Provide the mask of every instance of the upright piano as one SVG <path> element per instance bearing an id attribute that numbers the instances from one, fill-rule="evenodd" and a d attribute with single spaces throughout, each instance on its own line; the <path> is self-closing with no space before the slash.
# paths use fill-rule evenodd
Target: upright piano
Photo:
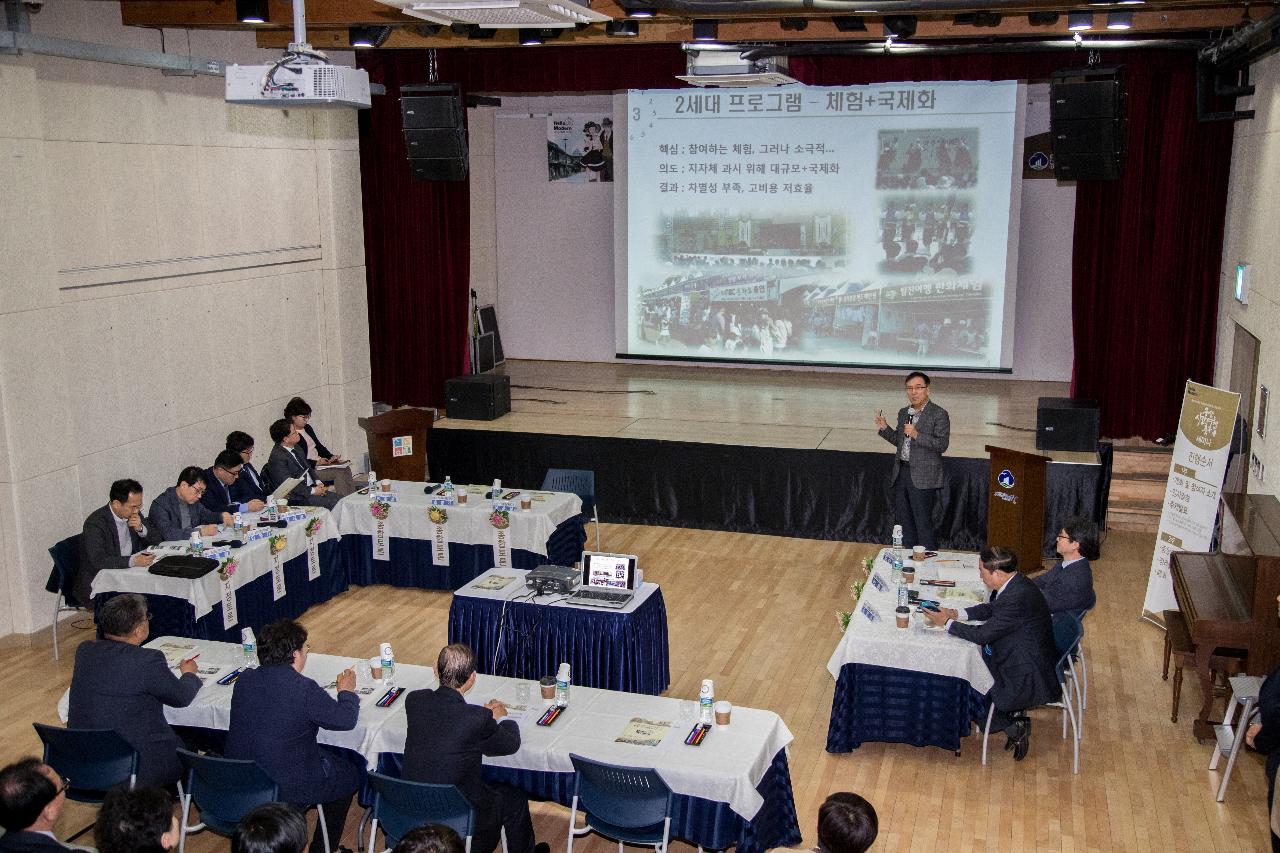
<path id="1" fill-rule="evenodd" d="M 1223 495 L 1222 525 L 1218 551 L 1209 553 L 1175 552 L 1170 561 L 1175 596 L 1195 646 L 1197 669 L 1205 701 L 1193 725 L 1196 738 L 1213 738 L 1212 720 L 1213 694 L 1210 658 L 1219 653 L 1243 655 L 1247 674 L 1265 676 L 1280 663 L 1280 620 L 1277 613 L 1277 597 L 1280 593 L 1280 503 L 1274 495 Z"/>

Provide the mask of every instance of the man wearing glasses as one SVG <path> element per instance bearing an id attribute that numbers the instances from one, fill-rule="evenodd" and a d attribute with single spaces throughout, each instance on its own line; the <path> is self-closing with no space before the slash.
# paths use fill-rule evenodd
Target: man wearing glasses
<path id="1" fill-rule="evenodd" d="M 917 370 L 906 377 L 905 387 L 909 405 L 898 412 L 896 426 L 891 428 L 881 409 L 876 412 L 875 423 L 879 435 L 896 448 L 891 484 L 893 490 L 894 520 L 903 527 L 904 545 L 909 549 L 919 544 L 930 550 L 939 548 L 933 517 L 938 491 L 944 484 L 942 457 L 949 445 L 950 422 L 947 411 L 930 400 L 929 390 L 930 378 Z"/>
<path id="2" fill-rule="evenodd" d="M 65 792 L 69 783 L 37 758 L 29 757 L 0 769 L 0 824 L 6 832 L 0 840 L 0 853 L 23 853 L 39 851 L 74 849 L 60 843 L 53 832 L 65 803 Z"/>
<path id="3" fill-rule="evenodd" d="M 204 471 L 206 489 L 200 501 L 204 507 L 216 513 L 259 512 L 266 506 L 264 500 L 252 499 L 245 501 L 236 500 L 233 496 L 233 488 L 242 474 L 245 464 L 240 454 L 230 449 L 225 449 L 218 454 L 212 467 Z"/>
<path id="4" fill-rule="evenodd" d="M 212 536 L 216 534 L 218 524 L 231 524 L 234 518 L 226 511 L 217 512 L 209 509 L 200 502 L 207 488 L 203 471 L 195 466 L 188 466 L 181 471 L 176 485 L 167 489 L 153 500 L 147 518 L 158 528 L 162 541 L 186 540 L 197 528 L 202 536 Z"/>
<path id="5" fill-rule="evenodd" d="M 164 718 L 164 706 L 185 707 L 195 698 L 202 685 L 194 658 L 181 661 L 178 676 L 170 670 L 163 651 L 141 647 L 150 634 L 149 613 L 146 598 L 136 592 L 114 596 L 104 604 L 96 620 L 104 638 L 82 642 L 78 648 L 69 693 L 68 729 L 112 729 L 139 752 L 137 786 L 168 786 L 178 781 L 183 771 L 175 751 L 183 744 Z"/>
<path id="6" fill-rule="evenodd" d="M 1069 612 L 1078 618 L 1086 611 L 1092 609 L 1096 602 L 1096 595 L 1093 587 L 1090 561 L 1099 557 L 1098 532 L 1096 524 L 1087 518 L 1078 517 L 1067 520 L 1060 529 L 1055 541 L 1060 561 L 1047 571 L 1032 578 L 1044 595 L 1052 613 Z"/>

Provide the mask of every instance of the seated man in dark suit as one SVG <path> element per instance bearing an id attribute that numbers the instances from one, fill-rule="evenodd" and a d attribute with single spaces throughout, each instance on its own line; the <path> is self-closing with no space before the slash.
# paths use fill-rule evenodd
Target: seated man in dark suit
<path id="1" fill-rule="evenodd" d="M 1056 538 L 1056 548 L 1061 560 L 1047 571 L 1032 579 L 1044 595 L 1052 613 L 1069 612 L 1078 618 L 1097 603 L 1092 581 L 1091 561 L 1098 558 L 1098 530 L 1096 524 L 1087 518 L 1076 517 L 1066 520 Z"/>
<path id="2" fill-rule="evenodd" d="M 52 832 L 65 804 L 65 784 L 56 772 L 35 757 L 23 759 L 0 770 L 0 824 L 6 832 L 0 839 L 0 853 L 34 853 L 38 851 L 56 851 L 72 849 L 58 841 Z"/>
<path id="3" fill-rule="evenodd" d="M 241 501 L 233 497 L 232 489 L 242 474 L 245 463 L 239 454 L 229 449 L 225 449 L 216 456 L 213 466 L 204 472 L 205 491 L 200 500 L 204 507 L 216 513 L 258 512 L 264 508 L 266 501 L 257 499 Z"/>
<path id="4" fill-rule="evenodd" d="M 463 696 L 475 686 L 476 670 L 474 653 L 466 644 L 452 644 L 442 648 L 437 663 L 438 688 L 413 691 L 406 698 L 407 732 L 402 774 L 406 780 L 455 785 L 477 811 L 471 853 L 491 853 L 499 843 L 501 829 L 505 827 L 508 853 L 549 853 L 546 843 L 536 844 L 526 794 L 513 787 L 481 780 L 481 757 L 512 755 L 520 749 L 520 728 L 513 720 L 503 720 L 507 713 L 506 705 L 494 699 L 482 706 L 468 704 Z"/>
<path id="5" fill-rule="evenodd" d="M 1029 708 L 1059 700 L 1062 694 L 1055 669 L 1057 655 L 1051 615 L 1043 595 L 1033 582 L 1017 571 L 1017 555 L 1003 546 L 988 546 L 980 552 L 980 572 L 983 583 L 992 591 L 991 603 L 968 608 L 963 613 L 947 608 L 935 611 L 925 610 L 924 615 L 935 625 L 946 625 L 949 633 L 983 646 L 984 660 L 994 679 L 994 684 L 988 695 L 995 707 L 991 730 L 1003 729 L 1009 738 L 1005 749 L 1013 749 L 1015 760 L 1023 760 L 1029 748 L 1030 719 L 1020 712 Z M 961 619 L 987 620 L 979 625 L 966 625 Z"/>
<path id="6" fill-rule="evenodd" d="M 235 452 L 244 463 L 239 476 L 231 487 L 231 499 L 243 503 L 259 500 L 265 502 L 269 498 L 271 490 L 266 487 L 265 479 L 251 462 L 256 444 L 253 437 L 242 431 L 232 431 L 226 438 L 226 449 Z"/>
<path id="7" fill-rule="evenodd" d="M 84 641 L 77 649 L 69 696 L 68 728 L 78 729 L 113 729 L 139 752 L 138 786 L 169 785 L 179 780 L 182 770 L 176 751 L 182 743 L 164 718 L 163 706 L 184 707 L 190 704 L 202 686 L 194 659 L 181 661 L 179 677 L 171 673 L 163 651 L 141 647 L 150 633 L 148 606 L 145 597 L 134 592 L 115 596 L 104 604 L 97 620 L 104 639 Z"/>
<path id="8" fill-rule="evenodd" d="M 202 536 L 216 535 L 219 524 L 231 524 L 233 519 L 229 513 L 210 510 L 200 502 L 206 490 L 206 485 L 203 471 L 195 466 L 188 466 L 181 471 L 176 485 L 167 489 L 151 502 L 149 514 L 150 521 L 158 528 L 162 541 L 186 540 L 197 528 Z"/>
<path id="9" fill-rule="evenodd" d="M 274 421 L 270 428 L 270 435 L 274 443 L 265 470 L 266 479 L 273 490 L 289 479 L 297 477 L 303 480 L 287 495 L 291 504 L 312 505 L 333 509 L 340 497 L 328 492 L 324 483 L 319 481 L 305 457 L 299 455 L 295 450 L 300 439 L 297 430 L 284 418 Z"/>
<path id="10" fill-rule="evenodd" d="M 74 585 L 74 594 L 79 604 L 88 607 L 91 603 L 90 589 L 94 577 L 100 570 L 150 566 L 156 557 L 143 549 L 162 540 L 157 527 L 148 524 L 141 512 L 143 501 L 143 488 L 136 480 L 122 479 L 114 482 L 110 488 L 108 504 L 95 510 L 86 519 L 83 526 L 79 551 L 80 566 Z"/>
<path id="11" fill-rule="evenodd" d="M 337 676 L 337 699 L 304 673 L 309 647 L 305 627 L 285 618 L 263 627 L 257 638 L 260 667 L 247 670 L 234 684 L 225 754 L 229 758 L 254 760 L 280 787 L 280 799 L 301 809 L 316 803 L 323 804 L 330 842 L 337 850 L 353 795 L 363 782 L 363 760 L 351 753 L 320 746 L 316 739 L 319 729 L 346 731 L 357 726 L 360 702 L 355 690 L 355 673 L 349 667 Z M 325 853 L 319 825 L 310 846 L 311 853 Z"/>

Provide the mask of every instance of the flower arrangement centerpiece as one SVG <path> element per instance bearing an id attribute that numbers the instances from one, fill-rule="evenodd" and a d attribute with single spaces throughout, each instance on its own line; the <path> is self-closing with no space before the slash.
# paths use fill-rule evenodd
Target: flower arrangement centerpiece
<path id="1" fill-rule="evenodd" d="M 317 516 L 308 519 L 305 528 L 305 533 L 307 537 L 312 537 L 318 533 L 322 528 L 323 522 L 321 518 Z"/>
<path id="2" fill-rule="evenodd" d="M 427 514 L 430 522 L 438 525 L 447 523 L 448 519 L 448 514 L 444 507 L 433 506 L 428 508 Z"/>
<path id="3" fill-rule="evenodd" d="M 379 520 L 385 520 L 389 517 L 390 509 L 390 503 L 376 501 L 370 504 L 370 512 L 374 519 Z"/>
<path id="4" fill-rule="evenodd" d="M 850 593 L 856 603 L 861 596 L 866 583 L 874 567 L 875 554 L 859 561 L 858 566 L 860 574 L 856 573 L 850 585 Z M 837 611 L 837 620 L 842 633 L 846 632 L 854 610 L 847 611 Z"/>
<path id="5" fill-rule="evenodd" d="M 224 582 L 228 581 L 235 573 L 238 567 L 238 563 L 233 557 L 226 557 L 219 565 L 217 572 L 219 579 Z"/>
<path id="6" fill-rule="evenodd" d="M 270 549 L 270 553 L 274 555 L 283 552 L 287 546 L 288 540 L 286 535 L 278 534 L 270 536 L 268 540 Z"/>
<path id="7" fill-rule="evenodd" d="M 496 529 L 500 530 L 507 529 L 510 525 L 510 513 L 506 510 L 494 510 L 489 517 L 489 523 Z"/>

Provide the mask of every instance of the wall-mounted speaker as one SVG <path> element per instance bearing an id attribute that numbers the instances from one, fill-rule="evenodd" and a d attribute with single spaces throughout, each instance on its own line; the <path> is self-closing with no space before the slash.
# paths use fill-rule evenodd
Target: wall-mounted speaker
<path id="1" fill-rule="evenodd" d="M 1127 126 L 1123 67 L 1073 69 L 1056 72 L 1051 76 L 1050 117 L 1055 176 L 1060 180 L 1113 180 L 1120 177 L 1124 157 Z"/>
<path id="2" fill-rule="evenodd" d="M 468 154 L 464 107 L 459 89 L 456 85 L 416 85 L 401 87 L 402 96 L 400 101 L 407 158 L 413 178 L 426 181 L 464 181 L 468 174 Z"/>

